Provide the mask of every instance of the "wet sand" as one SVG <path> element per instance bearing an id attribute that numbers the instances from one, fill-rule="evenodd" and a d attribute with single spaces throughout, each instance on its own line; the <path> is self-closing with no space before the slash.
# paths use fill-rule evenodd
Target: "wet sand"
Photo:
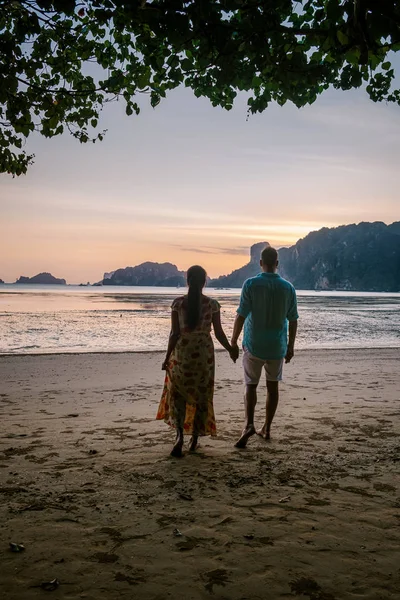
<path id="1" fill-rule="evenodd" d="M 241 364 L 233 365 L 226 354 L 217 352 L 217 379 L 215 400 L 218 434 L 216 439 L 203 438 L 200 450 L 179 460 L 168 457 L 174 434 L 165 424 L 154 420 L 162 386 L 161 353 L 106 354 L 0 357 L 0 588 L 5 600 L 22 600 L 46 597 L 96 600 L 122 598 L 162 600 L 168 598 L 246 600 L 271 600 L 298 597 L 313 600 L 399 599 L 400 595 L 400 385 L 399 350 L 300 351 L 287 367 L 270 443 L 254 436 L 244 451 L 233 448 L 243 423 L 243 392 Z M 260 387 L 257 421 L 262 425 L 265 384 Z M 11 553 L 8 542 L 24 543 L 24 552 Z M 45 592 L 39 585 L 56 579 L 57 590 Z"/>

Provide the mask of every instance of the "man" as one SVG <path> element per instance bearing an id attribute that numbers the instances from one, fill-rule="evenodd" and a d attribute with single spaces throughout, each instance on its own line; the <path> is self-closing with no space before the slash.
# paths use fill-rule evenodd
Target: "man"
<path id="1" fill-rule="evenodd" d="M 256 433 L 254 425 L 254 413 L 257 400 L 257 389 L 263 366 L 266 373 L 267 386 L 266 417 L 264 425 L 257 433 L 266 440 L 270 439 L 270 429 L 277 408 L 279 397 L 279 383 L 282 379 L 283 362 L 289 363 L 293 357 L 298 318 L 296 293 L 294 287 L 276 272 L 278 265 L 278 252 L 269 246 L 262 250 L 260 264 L 263 272 L 245 281 L 242 290 L 239 307 L 237 311 L 231 343 L 238 353 L 237 341 L 244 325 L 243 352 L 243 361 L 245 385 L 245 428 L 235 446 L 244 449 L 249 438 Z"/>

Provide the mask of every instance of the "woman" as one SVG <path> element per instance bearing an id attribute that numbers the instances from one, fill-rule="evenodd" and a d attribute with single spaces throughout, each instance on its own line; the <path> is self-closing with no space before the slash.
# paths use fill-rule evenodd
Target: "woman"
<path id="1" fill-rule="evenodd" d="M 213 402 L 215 364 L 213 343 L 210 333 L 212 324 L 217 339 L 229 353 L 233 361 L 237 360 L 236 350 L 231 347 L 221 326 L 219 302 L 202 294 L 206 281 L 206 271 L 200 266 L 189 267 L 187 274 L 188 294 L 174 300 L 171 307 L 171 330 L 167 352 L 161 369 L 166 370 L 164 388 L 156 419 L 162 419 L 177 430 L 176 442 L 171 452 L 171 456 L 182 457 L 183 434 L 191 434 L 190 451 L 194 451 L 198 444 L 198 437 L 202 435 L 216 435 L 216 429 Z"/>

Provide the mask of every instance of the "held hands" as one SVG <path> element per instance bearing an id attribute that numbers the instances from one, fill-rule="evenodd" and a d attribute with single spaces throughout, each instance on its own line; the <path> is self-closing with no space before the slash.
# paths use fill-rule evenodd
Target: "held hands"
<path id="1" fill-rule="evenodd" d="M 239 348 L 237 344 L 237 343 L 233 344 L 232 344 L 230 348 L 229 353 L 231 360 L 235 363 L 239 356 Z"/>
<path id="2" fill-rule="evenodd" d="M 294 348 L 290 346 L 288 346 L 285 358 L 285 363 L 289 363 L 293 357 L 294 355 Z"/>

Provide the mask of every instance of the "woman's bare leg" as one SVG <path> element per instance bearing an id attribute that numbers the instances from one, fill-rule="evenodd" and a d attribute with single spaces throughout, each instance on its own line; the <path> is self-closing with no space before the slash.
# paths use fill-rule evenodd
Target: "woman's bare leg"
<path id="1" fill-rule="evenodd" d="M 199 402 L 196 408 L 196 413 L 194 418 L 192 438 L 191 439 L 189 450 L 193 452 L 197 449 L 198 445 L 198 440 L 200 433 L 204 427 L 204 423 L 207 418 L 207 399 L 205 399 L 204 402 Z"/>
<path id="2" fill-rule="evenodd" d="M 171 456 L 178 457 L 182 457 L 182 451 L 184 439 L 183 434 L 183 428 L 185 419 L 186 411 L 186 404 L 185 399 L 181 396 L 175 393 L 174 397 L 173 410 L 173 416 L 176 429 L 176 439 L 175 443 L 171 452 Z"/>
<path id="3" fill-rule="evenodd" d="M 179 427 L 177 427 L 177 432 L 176 441 L 174 446 L 170 454 L 171 456 L 178 457 L 182 457 L 182 451 L 184 438 L 183 437 L 183 428 Z"/>

